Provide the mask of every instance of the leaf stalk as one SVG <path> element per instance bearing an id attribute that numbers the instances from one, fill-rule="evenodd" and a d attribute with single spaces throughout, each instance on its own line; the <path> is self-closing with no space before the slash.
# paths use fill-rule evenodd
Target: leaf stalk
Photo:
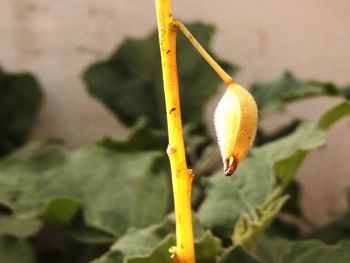
<path id="1" fill-rule="evenodd" d="M 177 20 L 173 20 L 171 24 L 171 29 L 174 30 L 180 30 L 194 47 L 213 69 L 225 83 L 227 86 L 233 83 L 234 82 L 232 78 L 210 55 L 196 39 L 183 23 Z"/>

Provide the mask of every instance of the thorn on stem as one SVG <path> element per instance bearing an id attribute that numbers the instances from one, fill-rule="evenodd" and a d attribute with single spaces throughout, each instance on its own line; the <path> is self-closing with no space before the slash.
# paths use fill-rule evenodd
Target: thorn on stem
<path id="1" fill-rule="evenodd" d="M 175 108 L 171 108 L 170 112 L 169 113 L 169 114 L 173 114 L 171 113 L 173 112 L 177 109 Z"/>

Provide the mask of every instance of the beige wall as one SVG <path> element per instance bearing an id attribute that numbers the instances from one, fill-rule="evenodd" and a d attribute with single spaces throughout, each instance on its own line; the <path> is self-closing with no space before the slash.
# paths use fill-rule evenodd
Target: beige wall
<path id="1" fill-rule="evenodd" d="M 155 25 L 154 0 L 63 0 L 59 1 L 41 0 L 0 0 L 0 62 L 5 69 L 15 71 L 24 70 L 33 72 L 39 77 L 46 94 L 45 104 L 40 114 L 39 124 L 34 133 L 34 138 L 51 137 L 64 139 L 70 148 L 93 141 L 103 135 L 125 135 L 126 131 L 103 106 L 86 94 L 80 75 L 85 67 L 96 60 L 105 58 L 125 36 L 140 37 L 147 35 Z M 215 1 L 173 0 L 173 15 L 184 21 L 202 21 L 215 24 L 218 30 L 213 42 L 214 50 L 223 57 L 240 65 L 242 69 L 237 77 L 237 81 L 246 85 L 256 80 L 268 80 L 276 77 L 287 68 L 302 78 L 332 81 L 338 84 L 350 83 L 350 0 L 267 0 L 263 1 L 253 0 L 219 0 Z M 304 187 L 303 198 L 303 207 L 312 208 L 307 214 L 315 223 L 325 223 L 330 212 L 339 210 L 345 206 L 345 198 L 342 192 L 350 183 L 349 155 L 350 149 L 349 118 L 336 125 L 330 132 L 328 145 L 309 156 L 300 171 L 298 178 Z M 325 108 L 336 103 L 337 99 L 327 98 L 295 103 L 289 107 L 287 115 L 271 117 L 262 124 L 268 129 L 273 129 L 279 123 L 291 118 L 296 117 L 312 120 L 316 119 Z M 212 115 L 212 107 L 208 107 L 208 116 Z"/>

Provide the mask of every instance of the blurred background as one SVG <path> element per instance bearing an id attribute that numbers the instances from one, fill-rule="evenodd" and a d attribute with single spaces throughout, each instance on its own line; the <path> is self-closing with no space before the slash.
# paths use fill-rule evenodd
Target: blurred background
<path id="1" fill-rule="evenodd" d="M 127 129 L 99 102 L 89 95 L 81 76 L 83 71 L 92 63 L 107 58 L 126 37 L 138 38 L 147 36 L 156 27 L 154 1 L 136 0 L 106 0 L 102 1 L 84 0 L 66 0 L 56 1 L 34 0 L 0 0 L 0 66 L 7 71 L 19 72 L 24 71 L 32 72 L 38 79 L 45 93 L 44 103 L 40 111 L 37 124 L 32 135 L 32 139 L 52 138 L 62 139 L 67 147 L 73 149 L 81 145 L 95 141 L 105 135 L 116 136 L 126 136 Z M 302 79 L 311 79 L 343 85 L 350 84 L 350 2 L 346 0 L 321 0 L 287 1 L 271 0 L 262 1 L 246 0 L 219 0 L 215 1 L 173 0 L 173 16 L 185 22 L 199 21 L 215 25 L 216 29 L 212 44 L 212 48 L 218 56 L 239 66 L 240 70 L 236 76 L 236 81 L 243 85 L 248 86 L 256 81 L 277 79 L 286 69 Z M 302 206 L 307 218 L 316 224 L 325 224 L 334 213 L 345 208 L 346 204 L 344 192 L 350 185 L 350 171 L 348 157 L 350 150 L 350 121 L 348 117 L 334 126 L 327 135 L 328 140 L 327 146 L 312 153 L 303 164 L 297 177 L 302 187 Z M 322 112 L 339 101 L 340 98 L 318 97 L 289 104 L 286 114 L 269 116 L 261 125 L 268 131 L 273 131 L 292 119 L 317 120 Z M 212 120 L 213 110 L 224 90 L 224 86 L 207 107 L 205 116 L 208 130 L 214 136 Z"/>

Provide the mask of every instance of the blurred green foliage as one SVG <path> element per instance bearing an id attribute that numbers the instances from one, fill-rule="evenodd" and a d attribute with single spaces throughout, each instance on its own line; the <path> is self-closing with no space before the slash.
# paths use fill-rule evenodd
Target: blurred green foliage
<path id="1" fill-rule="evenodd" d="M 147 38 L 138 40 L 127 38 L 107 60 L 94 64 L 87 69 L 83 76 L 90 93 L 105 104 L 126 126 L 131 126 L 142 116 L 147 118 L 150 127 L 160 129 L 166 129 L 165 107 L 160 59 L 160 54 L 158 46 L 158 34 L 155 30 Z M 207 64 L 203 63 L 203 59 L 180 33 L 177 40 L 177 54 L 180 88 L 181 106 L 184 124 L 202 122 L 203 109 L 207 102 L 217 91 L 221 81 Z M 190 24 L 189 28 L 206 49 L 210 51 L 209 44 L 214 32 L 214 27 L 200 23 Z M 214 56 L 225 69 L 232 73 L 236 72 L 237 67 Z"/>
<path id="2" fill-rule="evenodd" d="M 43 142 L 29 144 L 0 160 L 0 262 L 13 263 L 61 263 L 65 262 L 124 263 L 171 263 L 168 248 L 175 243 L 175 226 L 172 214 L 171 180 L 165 149 L 167 142 L 165 114 L 157 36 L 154 32 L 144 39 L 126 39 L 108 59 L 91 65 L 83 74 L 89 93 L 108 107 L 131 131 L 126 139 L 105 138 L 95 143 L 73 151 L 63 150 L 61 146 Z M 244 161 L 233 178 L 226 178 L 218 167 L 219 155 L 217 148 L 205 128 L 202 116 L 206 105 L 219 88 L 220 80 L 183 37 L 178 38 L 178 58 L 184 131 L 188 159 L 197 174 L 193 193 L 196 248 L 197 263 L 271 263 L 350 262 L 350 219 L 348 211 L 324 228 L 316 230 L 307 237 L 292 233 L 293 241 L 286 238 L 288 232 L 297 228 L 276 218 L 280 210 L 299 220 L 304 220 L 298 204 L 298 188 L 293 179 L 302 162 L 308 153 L 326 144 L 326 131 L 338 120 L 350 115 L 349 87 L 339 87 L 334 84 L 300 80 L 288 72 L 278 80 L 253 85 L 251 90 L 258 103 L 261 118 L 284 110 L 287 103 L 312 96 L 344 96 L 345 100 L 324 113 L 317 123 L 304 123 L 294 120 L 275 134 L 266 135 L 260 128 L 256 146 Z M 1 73 L 0 71 L 0 150 L 3 156 L 24 143 L 35 121 L 42 97 L 37 81 L 30 75 Z M 212 26 L 196 23 L 188 26 L 193 33 L 208 50 L 214 30 Z M 217 59 L 225 68 L 234 73 L 237 67 L 225 61 Z M 290 199 L 283 208 L 288 195 Z M 256 248 L 254 255 L 250 248 Z"/>
<path id="3" fill-rule="evenodd" d="M 0 157 L 5 155 L 12 151 L 18 147 L 23 145 L 27 139 L 33 126 L 35 125 L 36 117 L 42 101 L 43 95 L 38 82 L 33 75 L 26 73 L 7 73 L 0 68 Z"/>

